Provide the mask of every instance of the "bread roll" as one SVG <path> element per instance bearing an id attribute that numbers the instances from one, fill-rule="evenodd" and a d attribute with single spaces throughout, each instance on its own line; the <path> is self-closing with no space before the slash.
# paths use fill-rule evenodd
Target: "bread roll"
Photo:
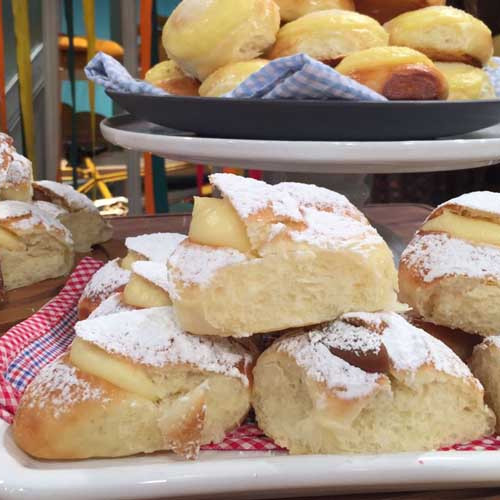
<path id="1" fill-rule="evenodd" d="M 10 141 L 10 137 L 4 134 L 0 139 L 0 149 L 4 151 L 0 158 L 0 200 L 14 200 L 26 202 L 30 202 L 33 194 L 32 184 L 33 176 L 31 161 L 16 152 Z"/>
<path id="2" fill-rule="evenodd" d="M 275 41 L 280 23 L 279 7 L 271 0 L 183 0 L 173 12 L 164 27 L 162 41 L 169 58 L 175 61 L 185 73 L 202 81 L 217 69 L 231 63 L 254 59 L 266 51 Z"/>
<path id="3" fill-rule="evenodd" d="M 292 21 L 307 14 L 315 11 L 337 9 L 355 11 L 354 0 L 275 0 L 280 9 L 281 19 L 286 22 Z"/>
<path id="4" fill-rule="evenodd" d="M 232 91 L 250 76 L 267 65 L 269 61 L 264 59 L 254 59 L 256 60 L 233 63 L 218 69 L 207 78 L 200 87 L 199 94 L 203 97 L 220 97 Z"/>
<path id="5" fill-rule="evenodd" d="M 73 243 L 69 231 L 53 217 L 30 204 L 18 201 L 0 201 L 0 269 L 3 280 L 2 289 L 9 290 L 39 282 L 46 279 L 59 277 L 68 274 L 72 268 L 74 260 Z"/>
<path id="6" fill-rule="evenodd" d="M 175 95 L 190 96 L 197 96 L 200 83 L 195 79 L 184 74 L 179 66 L 174 61 L 168 60 L 157 64 L 147 71 L 145 76 L 145 80 L 153 85 L 163 89 L 167 92 Z"/>
<path id="7" fill-rule="evenodd" d="M 203 204 L 196 200 L 189 236 L 177 249 L 168 262 L 171 285 L 171 298 L 182 327 L 194 334 L 243 337 L 331 320 L 348 311 L 362 307 L 369 310 L 392 309 L 399 307 L 395 296 L 396 276 L 392 255 L 386 244 L 365 218 L 344 196 L 320 187 L 295 183 L 283 183 L 271 186 L 263 182 L 230 174 L 214 174 L 209 181 L 224 195 L 223 199 L 203 199 Z"/>
<path id="8" fill-rule="evenodd" d="M 373 47 L 388 45 L 388 34 L 380 24 L 372 18 L 353 12 L 342 10 L 327 10 L 308 14 L 283 26 L 278 34 L 276 43 L 268 54 L 269 60 L 300 53 L 304 53 L 328 65 L 335 66 L 344 57 L 348 54 Z"/>
<path id="9" fill-rule="evenodd" d="M 356 52 L 345 57 L 336 68 L 337 71 L 359 82 L 391 100 L 437 100 L 446 99 L 448 95 L 448 84 L 444 76 L 427 56 L 410 48 L 393 46 L 391 47 L 376 47 Z"/>
<path id="10" fill-rule="evenodd" d="M 399 270 L 400 300 L 409 304 L 426 321 L 484 336 L 495 335 L 500 331 L 500 194 L 485 191 L 469 193 L 448 201 L 433 211 L 402 254 Z"/>
<path id="11" fill-rule="evenodd" d="M 388 22 L 385 26 L 390 36 L 390 44 L 410 47 L 424 53 L 434 61 L 453 62 L 460 62 L 479 67 L 484 66 L 493 54 L 492 32 L 483 22 L 462 10 L 444 6 L 433 6 L 403 14 Z"/>
<path id="12" fill-rule="evenodd" d="M 440 341 L 411 325 L 395 313 L 351 313 L 332 323 L 282 337 L 260 356 L 255 367 L 252 402 L 260 428 L 278 444 L 286 448 L 293 454 L 364 453 L 384 453 L 428 450 L 480 438 L 491 433 L 496 419 L 483 400 L 483 388 L 460 359 Z"/>
<path id="13" fill-rule="evenodd" d="M 34 199 L 50 202 L 63 208 L 67 211 L 61 214 L 58 218 L 60 222 L 70 230 L 72 235 L 76 251 L 83 253 L 90 252 L 93 245 L 107 241 L 112 237 L 113 231 L 111 226 L 101 215 L 90 199 L 86 196 L 78 192 L 68 185 L 46 180 L 33 183 L 34 191 Z"/>
<path id="14" fill-rule="evenodd" d="M 252 355 L 237 343 L 226 339 L 207 339 L 188 335 L 180 330 L 170 307 L 114 314 L 77 323 L 75 340 L 70 353 L 42 370 L 23 394 L 14 422 L 13 433 L 16 443 L 27 453 L 37 458 L 54 459 L 80 459 L 94 457 L 115 457 L 170 449 L 187 458 L 195 458 L 201 444 L 221 441 L 227 431 L 239 425 L 249 410 L 251 383 Z"/>
<path id="15" fill-rule="evenodd" d="M 356 10 L 363 14 L 367 15 L 374 18 L 381 23 L 384 23 L 397 16 L 406 12 L 415 10 L 431 6 L 441 6 L 446 4 L 446 0 L 355 0 Z"/>
<path id="16" fill-rule="evenodd" d="M 453 63 L 439 62 L 435 65 L 443 74 L 447 80 L 449 89 L 448 100 L 467 100 L 490 99 L 494 99 L 496 95 L 494 87 L 487 73 L 481 69 L 472 66 L 467 64 L 459 63 Z"/>

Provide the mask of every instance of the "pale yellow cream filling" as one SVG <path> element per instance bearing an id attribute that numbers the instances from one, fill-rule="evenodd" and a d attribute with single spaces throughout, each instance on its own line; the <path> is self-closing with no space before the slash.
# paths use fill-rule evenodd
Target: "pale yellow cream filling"
<path id="1" fill-rule="evenodd" d="M 145 308 L 167 306 L 172 304 L 168 293 L 160 287 L 138 275 L 133 273 L 123 292 L 123 301 L 127 304 L 134 307 Z"/>

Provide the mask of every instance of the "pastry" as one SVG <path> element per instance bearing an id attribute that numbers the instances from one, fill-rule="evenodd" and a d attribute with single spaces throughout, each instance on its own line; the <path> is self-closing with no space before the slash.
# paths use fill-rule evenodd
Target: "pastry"
<path id="1" fill-rule="evenodd" d="M 446 4 L 446 0 L 355 0 L 356 10 L 363 14 L 367 15 L 374 18 L 381 23 L 384 23 L 397 16 L 406 12 L 415 10 L 431 6 L 440 6 Z"/>
<path id="2" fill-rule="evenodd" d="M 485 336 L 496 335 L 500 329 L 500 193 L 484 192 L 469 193 L 453 199 L 441 205 L 433 211 L 402 254 L 399 270 L 400 300 L 411 306 L 417 314 L 429 322 Z"/>
<path id="3" fill-rule="evenodd" d="M 253 59 L 261 55 L 275 42 L 280 23 L 279 7 L 271 0 L 182 0 L 168 19 L 164 27 L 162 41 L 169 58 L 175 61 L 186 74 L 202 81 L 217 69 L 231 63 Z"/>
<path id="4" fill-rule="evenodd" d="M 100 303 L 88 316 L 88 319 L 92 319 L 101 316 L 105 316 L 121 312 L 132 311 L 137 309 L 133 307 L 126 304 L 123 300 L 123 292 L 114 292 Z"/>
<path id="5" fill-rule="evenodd" d="M 31 161 L 16 152 L 13 146 L 9 154 L 10 157 L 8 161 L 0 163 L 0 200 L 14 200 L 26 202 L 31 201 L 33 192 L 32 187 L 33 174 Z M 8 143 L 2 142 L 0 138 L 0 147 L 5 148 Z"/>
<path id="6" fill-rule="evenodd" d="M 123 291 L 130 279 L 131 271 L 121 268 L 119 259 L 114 259 L 103 266 L 95 273 L 85 287 L 78 304 L 78 316 L 79 320 L 84 320 L 106 299 L 115 293 Z"/>
<path id="7" fill-rule="evenodd" d="M 190 96 L 197 96 L 200 83 L 195 79 L 185 75 L 175 61 L 167 60 L 157 64 L 147 71 L 145 76 L 145 80 L 153 85 L 163 89 L 167 92 L 175 95 Z"/>
<path id="8" fill-rule="evenodd" d="M 490 99 L 494 99 L 496 95 L 494 87 L 487 73 L 483 70 L 467 64 L 461 63 L 439 62 L 435 65 L 442 73 L 447 80 L 449 89 L 448 100 L 467 100 Z"/>
<path id="9" fill-rule="evenodd" d="M 53 203 L 65 209 L 66 213 L 60 215 L 59 220 L 64 225 L 70 230 L 73 238 L 76 251 L 82 253 L 90 252 L 93 245 L 110 240 L 113 232 L 110 224 L 104 219 L 88 197 L 78 192 L 68 185 L 46 180 L 33 183 L 34 191 L 34 199 Z"/>
<path id="10" fill-rule="evenodd" d="M 180 244 L 168 261 L 171 300 L 184 330 L 195 334 L 243 337 L 331 320 L 346 312 L 362 308 L 372 310 L 398 308 L 395 292 L 397 286 L 392 254 L 386 244 L 362 214 L 343 195 L 312 185 L 285 183 L 271 186 L 263 182 L 230 174 L 210 175 L 210 182 L 225 198 L 196 198 L 188 239 Z"/>
<path id="11" fill-rule="evenodd" d="M 462 10 L 445 6 L 432 6 L 403 14 L 384 24 L 390 36 L 390 45 L 406 46 L 422 52 L 435 61 L 450 62 L 460 62 L 479 67 L 484 66 L 493 54 L 492 32 L 483 22 Z"/>
<path id="12" fill-rule="evenodd" d="M 331 66 L 335 66 L 348 54 L 373 47 L 388 45 L 388 34 L 376 20 L 358 13 L 344 10 L 328 10 L 310 13 L 283 26 L 278 34 L 276 43 L 267 55 L 269 60 L 301 53 L 305 53 L 311 57 Z"/>
<path id="13" fill-rule="evenodd" d="M 279 7 L 281 19 L 286 22 L 292 21 L 307 14 L 315 11 L 337 9 L 355 11 L 354 0 L 275 0 Z"/>
<path id="14" fill-rule="evenodd" d="M 460 359 L 440 341 L 413 326 L 396 313 L 353 313 L 344 315 L 337 321 L 282 337 L 260 356 L 254 369 L 254 384 L 252 402 L 260 428 L 278 444 L 295 454 L 362 453 L 385 453 L 428 450 L 480 438 L 491 433 L 495 425 L 495 417 L 483 400 L 483 388 Z"/>
<path id="15" fill-rule="evenodd" d="M 410 48 L 393 46 L 391 47 L 375 47 L 350 54 L 343 59 L 336 68 L 338 72 L 347 76 L 372 89 L 391 100 L 439 100 L 446 99 L 448 95 L 448 84 L 446 79 L 429 58 L 423 54 Z"/>
<path id="16" fill-rule="evenodd" d="M 229 64 L 218 69 L 207 78 L 200 87 L 199 92 L 200 96 L 205 97 L 220 97 L 230 92 L 240 85 L 245 80 L 254 73 L 258 71 L 268 64 L 269 61 L 264 59 L 255 59 L 253 60 Z"/>
<path id="17" fill-rule="evenodd" d="M 18 201 L 0 201 L 0 267 L 4 290 L 10 290 L 42 281 L 46 279 L 59 277 L 68 274 L 72 268 L 74 259 L 73 245 L 69 231 L 54 218 L 30 204 Z"/>
<path id="18" fill-rule="evenodd" d="M 76 337 L 68 354 L 43 369 L 25 391 L 14 419 L 13 435 L 18 446 L 33 457 L 49 459 L 80 459 L 94 457 L 115 457 L 166 450 L 171 450 L 187 458 L 195 458 L 201 444 L 222 441 L 226 432 L 238 426 L 249 410 L 251 383 L 252 355 L 237 343 L 227 339 L 208 339 L 187 334 L 180 330 L 171 308 L 166 307 L 114 314 L 76 323 Z"/>

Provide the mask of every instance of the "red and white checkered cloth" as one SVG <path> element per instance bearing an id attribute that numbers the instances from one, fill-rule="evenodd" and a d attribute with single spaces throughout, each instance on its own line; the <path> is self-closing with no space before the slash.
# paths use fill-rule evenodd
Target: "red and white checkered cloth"
<path id="1" fill-rule="evenodd" d="M 12 328 L 0 339 L 0 418 L 8 423 L 12 423 L 18 403 L 25 389 L 42 367 L 56 359 L 68 349 L 74 337 L 74 325 L 77 320 L 77 305 L 83 289 L 92 276 L 104 263 L 90 258 L 84 258 L 71 275 L 62 291 L 39 311 L 26 320 Z M 227 434 L 225 440 L 221 443 L 204 446 L 203 450 L 232 451 L 265 451 L 282 450 L 252 422 L 247 422 L 236 430 Z M 443 450 L 473 451 L 500 450 L 500 435 L 444 448 Z"/>

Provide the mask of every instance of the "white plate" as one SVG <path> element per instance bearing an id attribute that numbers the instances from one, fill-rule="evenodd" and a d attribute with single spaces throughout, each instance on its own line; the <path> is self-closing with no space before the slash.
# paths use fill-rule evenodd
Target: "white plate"
<path id="1" fill-rule="evenodd" d="M 58 462 L 40 461 L 32 459 L 18 449 L 6 424 L 0 421 L 0 499 L 5 500 L 85 500 L 145 499 L 191 497 L 265 498 L 336 493 L 343 493 L 474 487 L 500 486 L 500 451 L 411 453 L 371 456 L 364 455 L 294 456 L 265 452 L 202 452 L 198 461 L 186 462 L 167 453 L 116 459 Z"/>
<path id="2" fill-rule="evenodd" d="M 478 167 L 500 163 L 500 127 L 493 127 L 458 138 L 421 141 L 365 142 L 276 141 L 203 138 L 168 129 L 124 115 L 105 120 L 101 124 L 101 130 L 107 141 L 125 148 L 154 154 L 176 160 L 194 162 L 217 166 L 226 166 L 274 171 L 322 173 L 394 173 L 455 170 Z"/>

